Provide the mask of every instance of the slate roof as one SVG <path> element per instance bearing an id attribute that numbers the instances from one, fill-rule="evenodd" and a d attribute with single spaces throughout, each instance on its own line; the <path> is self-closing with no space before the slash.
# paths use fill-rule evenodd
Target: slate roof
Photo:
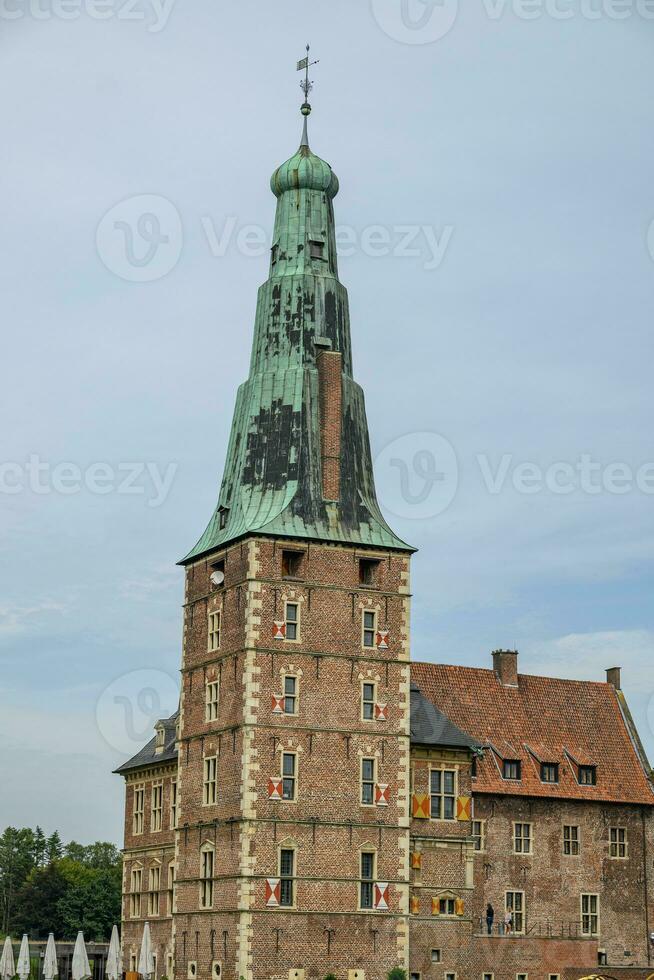
<path id="1" fill-rule="evenodd" d="M 484 757 L 478 764 L 474 792 L 535 797 L 579 799 L 654 805 L 654 791 L 648 777 L 652 773 L 638 742 L 623 695 L 610 684 L 519 675 L 517 688 L 503 687 L 493 670 L 415 662 L 411 667 L 412 679 L 428 699 L 456 725 L 468 732 L 485 747 Z M 521 781 L 505 781 L 500 773 L 503 759 L 518 759 L 523 764 Z M 582 786 L 577 782 L 577 765 L 597 765 L 597 786 Z M 560 784 L 545 784 L 540 779 L 540 762 L 559 764 Z"/>
<path id="2" fill-rule="evenodd" d="M 461 748 L 474 751 L 479 748 L 479 743 L 468 735 L 455 725 L 433 704 L 424 696 L 416 684 L 412 683 L 410 696 L 411 700 L 411 714 L 410 729 L 412 745 L 421 746 L 441 746 L 451 748 Z"/>
<path id="3" fill-rule="evenodd" d="M 145 768 L 172 762 L 176 760 L 178 756 L 176 744 L 176 731 L 179 712 L 175 712 L 170 718 L 161 720 L 158 724 L 164 725 L 164 743 L 162 751 L 156 752 L 157 740 L 156 735 L 130 760 L 114 771 L 119 774 L 124 774 L 136 769 Z"/>

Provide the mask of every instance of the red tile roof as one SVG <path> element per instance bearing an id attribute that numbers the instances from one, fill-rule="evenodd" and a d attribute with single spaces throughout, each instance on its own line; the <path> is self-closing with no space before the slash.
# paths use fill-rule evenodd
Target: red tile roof
<path id="1" fill-rule="evenodd" d="M 518 687 L 503 687 L 493 670 L 422 663 L 413 663 L 410 677 L 425 696 L 456 725 L 488 748 L 479 763 L 474 792 L 634 803 L 654 805 L 654 790 L 647 778 L 644 761 L 637 751 L 621 709 L 615 689 L 609 684 L 520 675 Z M 505 781 L 501 775 L 502 759 L 519 759 L 523 765 L 521 781 Z M 597 765 L 597 786 L 578 785 L 576 769 L 577 765 Z M 540 762 L 559 763 L 559 784 L 546 784 L 540 780 Z"/>

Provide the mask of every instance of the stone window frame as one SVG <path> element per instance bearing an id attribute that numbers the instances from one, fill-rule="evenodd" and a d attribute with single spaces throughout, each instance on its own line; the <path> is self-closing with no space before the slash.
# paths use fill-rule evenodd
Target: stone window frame
<path id="1" fill-rule="evenodd" d="M 221 648 L 223 623 L 222 622 L 222 605 L 215 609 L 208 610 L 207 615 L 207 626 L 208 630 L 207 637 L 207 651 L 210 653 L 218 652 Z"/>
<path id="2" fill-rule="evenodd" d="M 474 847 L 475 853 L 486 853 L 487 833 L 487 820 L 483 820 L 473 819 L 472 824 L 472 835 L 474 842 Z M 480 829 L 480 834 L 475 833 L 475 825 L 479 825 Z M 479 840 L 479 848 L 475 843 Z"/>
<path id="3" fill-rule="evenodd" d="M 366 844 L 360 847 L 358 853 L 358 868 L 357 911 L 367 913 L 373 913 L 376 911 L 374 907 L 374 889 L 378 873 L 378 849 L 372 845 Z M 364 855 L 369 855 L 373 857 L 372 866 L 372 873 L 370 877 L 363 878 L 363 859 Z M 370 888 L 370 905 L 363 905 L 364 885 Z"/>
<path id="4" fill-rule="evenodd" d="M 520 821 L 514 821 L 512 838 L 513 854 L 524 856 L 532 856 L 534 852 L 534 824 L 530 822 Z M 527 834 L 524 833 L 524 828 L 528 828 Z M 526 843 L 528 845 L 528 849 L 523 848 Z"/>
<path id="5" fill-rule="evenodd" d="M 442 948 L 432 948 L 430 955 L 430 963 L 442 963 Z"/>
<path id="6" fill-rule="evenodd" d="M 459 791 L 459 768 L 444 763 L 440 765 L 430 765 L 429 770 L 429 781 L 430 821 L 437 822 L 446 822 L 451 823 L 457 821 L 457 802 Z M 444 788 L 444 781 L 443 777 L 445 773 L 451 773 L 454 777 L 453 793 L 445 793 Z M 432 789 L 432 774 L 435 772 L 441 772 L 441 793 L 435 794 Z M 451 817 L 444 816 L 446 799 L 451 799 L 453 802 L 453 812 Z M 439 809 L 440 816 L 433 816 L 433 802 L 434 798 L 439 798 L 441 802 Z"/>
<path id="7" fill-rule="evenodd" d="M 130 908 L 129 917 L 132 919 L 140 919 L 142 910 L 143 865 L 139 862 L 135 862 L 130 869 Z"/>
<path id="8" fill-rule="evenodd" d="M 159 833 L 163 831 L 164 789 L 164 781 L 162 779 L 153 782 L 151 788 L 150 813 L 150 833 Z"/>
<path id="9" fill-rule="evenodd" d="M 495 980 L 495 974 L 492 972 L 484 972 L 482 975 L 482 980 Z"/>
<path id="10" fill-rule="evenodd" d="M 444 980 L 458 980 L 458 972 L 448 971 L 444 974 Z"/>
<path id="11" fill-rule="evenodd" d="M 512 934 L 519 935 L 526 935 L 526 917 L 527 913 L 526 902 L 526 895 L 524 890 L 518 889 L 506 889 L 505 894 L 504 907 L 505 913 L 510 910 L 513 914 L 512 927 Z M 516 927 L 516 919 L 515 896 L 522 896 L 521 908 L 518 914 L 520 914 L 522 923 L 522 927 L 519 931 Z M 512 896 L 512 900 L 513 904 L 509 907 L 509 896 Z"/>
<path id="12" fill-rule="evenodd" d="M 203 806 L 215 806 L 217 803 L 217 771 L 218 755 L 212 755 L 203 757 L 203 779 L 202 802 Z"/>
<path id="13" fill-rule="evenodd" d="M 375 706 L 378 700 L 378 680 L 367 677 L 361 679 L 360 701 L 361 705 L 360 715 L 361 721 L 367 723 L 375 723 Z M 372 696 L 372 700 L 365 698 L 365 686 L 371 686 L 373 690 Z M 365 715 L 365 705 L 372 704 L 372 713 L 368 719 Z"/>
<path id="14" fill-rule="evenodd" d="M 376 649 L 376 639 L 378 631 L 379 621 L 379 610 L 376 608 L 367 608 L 362 608 L 361 623 L 361 645 L 362 649 L 367 650 Z M 366 626 L 366 616 L 373 616 L 373 627 Z M 372 633 L 372 643 L 366 643 L 366 635 Z"/>
<path id="15" fill-rule="evenodd" d="M 600 899 L 600 893 L 583 893 L 580 895 L 581 931 L 581 935 L 587 937 L 594 938 L 601 936 Z M 589 920 L 589 931 L 584 931 L 584 920 L 587 916 Z M 584 901 L 589 899 L 588 906 L 588 911 L 584 911 Z M 592 928 L 592 920 L 596 918 L 596 932 Z M 592 900 L 595 899 L 595 912 L 592 912 L 593 905 Z"/>
<path id="16" fill-rule="evenodd" d="M 300 672 L 291 668 L 282 670 L 282 694 L 284 701 L 284 714 L 290 717 L 297 717 L 299 714 L 300 692 Z M 287 695 L 286 686 L 287 680 L 295 680 L 295 686 L 294 693 Z M 287 710 L 287 697 L 293 698 L 294 702 L 294 711 L 291 712 Z"/>
<path id="17" fill-rule="evenodd" d="M 179 814 L 179 784 L 177 776 L 172 776 L 170 783 L 169 814 L 170 830 L 176 830 Z"/>
<path id="18" fill-rule="evenodd" d="M 581 854 L 581 830 L 580 825 L 568 824 L 563 824 L 563 855 L 566 857 L 579 857 Z M 566 838 L 566 833 L 567 829 L 571 832 L 568 838 Z M 572 833 L 575 829 L 577 833 L 576 840 Z M 570 849 L 566 852 L 566 844 Z M 576 852 L 574 849 L 576 845 Z"/>
<path id="19" fill-rule="evenodd" d="M 287 839 L 279 844 L 277 851 L 277 867 L 280 884 L 280 908 L 293 910 L 297 910 L 297 880 L 298 858 L 298 845 L 296 841 L 292 839 Z M 283 852 L 291 852 L 293 855 L 293 862 L 292 875 L 282 875 L 282 858 Z M 291 896 L 292 900 L 290 904 L 283 902 L 284 894 L 283 884 L 286 880 L 291 882 Z"/>
<path id="20" fill-rule="evenodd" d="M 299 598 L 284 599 L 285 642 L 300 644 L 302 641 L 301 631 L 302 633 L 302 618 L 301 603 Z M 288 610 L 292 605 L 296 610 L 296 619 L 289 620 Z M 295 637 L 289 637 L 289 626 L 295 627 Z"/>
<path id="21" fill-rule="evenodd" d="M 166 891 L 167 895 L 167 914 L 169 918 L 173 915 L 174 901 L 174 892 L 176 877 L 176 863 L 174 859 L 168 862 L 167 869 Z"/>
<path id="22" fill-rule="evenodd" d="M 439 904 L 439 918 L 455 919 L 459 917 L 456 910 L 456 904 L 459 899 L 451 890 L 448 890 L 435 897 Z M 448 911 L 441 911 L 441 902 L 452 903 L 453 908 L 452 912 Z"/>
<path id="23" fill-rule="evenodd" d="M 282 782 L 282 800 L 289 803 L 298 801 L 299 765 L 299 752 L 295 749 L 282 747 L 280 754 L 280 775 Z M 286 757 L 294 757 L 293 775 L 284 775 L 284 761 Z M 288 780 L 293 780 L 293 793 L 292 797 L 285 796 L 285 784 Z"/>
<path id="24" fill-rule="evenodd" d="M 133 803 L 132 826 L 132 832 L 133 836 L 141 836 L 144 832 L 145 795 L 145 783 L 136 783 L 133 788 Z M 140 801 L 140 806 L 137 808 L 137 801 Z"/>
<path id="25" fill-rule="evenodd" d="M 375 808 L 375 790 L 377 783 L 377 779 L 378 761 L 376 756 L 370 754 L 368 755 L 362 755 L 360 759 L 359 772 L 359 806 L 367 808 Z M 372 761 L 372 780 L 368 779 L 364 780 L 364 763 Z M 372 784 L 372 801 L 369 803 L 364 802 L 364 785 L 368 786 Z"/>
<path id="26" fill-rule="evenodd" d="M 205 722 L 207 723 L 218 720 L 220 700 L 220 681 L 217 679 L 211 679 L 207 678 L 205 682 Z"/>
<path id="27" fill-rule="evenodd" d="M 609 858 L 612 860 L 628 860 L 628 831 L 626 827 L 617 825 L 609 827 Z M 623 853 L 619 852 L 623 849 Z M 619 838 L 622 834 L 622 839 Z M 615 834 L 615 840 L 613 839 Z"/>
<path id="28" fill-rule="evenodd" d="M 214 904 L 214 890 L 216 849 L 213 843 L 209 842 L 205 842 L 200 849 L 199 904 L 199 908 L 202 910 L 212 909 Z"/>
<path id="29" fill-rule="evenodd" d="M 148 918 L 158 918 L 160 914 L 161 871 L 162 869 L 160 861 L 155 860 L 150 867 L 148 871 Z"/>

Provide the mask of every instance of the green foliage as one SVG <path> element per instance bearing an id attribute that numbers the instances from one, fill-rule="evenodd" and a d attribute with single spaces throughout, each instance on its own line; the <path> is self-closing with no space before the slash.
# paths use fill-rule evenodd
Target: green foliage
<path id="1" fill-rule="evenodd" d="M 328 973 L 324 979 L 325 980 L 337 980 L 336 974 L 330 973 L 329 974 Z"/>
<path id="2" fill-rule="evenodd" d="M 407 980 L 407 975 L 405 970 L 399 967 L 396 967 L 389 972 L 387 976 L 387 980 Z"/>
<path id="3" fill-rule="evenodd" d="M 36 830 L 7 828 L 0 837 L 0 932 L 28 933 L 33 939 L 45 939 L 51 930 L 58 938 L 73 940 L 81 928 L 89 941 L 108 941 L 113 925 L 120 920 L 122 875 L 120 852 L 112 843 L 100 842 L 85 846 L 72 841 L 64 847 L 60 836 L 56 831 L 47 839 L 39 826 Z"/>

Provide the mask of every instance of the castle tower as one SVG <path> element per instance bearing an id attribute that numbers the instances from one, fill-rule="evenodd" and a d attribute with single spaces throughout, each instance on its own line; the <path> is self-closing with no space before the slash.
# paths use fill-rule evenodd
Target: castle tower
<path id="1" fill-rule="evenodd" d="M 347 292 L 338 277 L 333 202 L 339 188 L 335 173 L 309 147 L 304 103 L 305 127 L 300 149 L 271 177 L 277 207 L 269 278 L 259 291 L 250 374 L 239 390 L 218 507 L 201 539 L 185 559 L 186 593 L 179 737 L 177 868 L 172 934 L 176 978 L 266 979 L 336 976 L 379 980 L 394 966 L 408 967 L 409 863 L 409 657 L 410 547 L 394 534 L 381 514 L 376 498 L 363 393 L 353 377 Z"/>

